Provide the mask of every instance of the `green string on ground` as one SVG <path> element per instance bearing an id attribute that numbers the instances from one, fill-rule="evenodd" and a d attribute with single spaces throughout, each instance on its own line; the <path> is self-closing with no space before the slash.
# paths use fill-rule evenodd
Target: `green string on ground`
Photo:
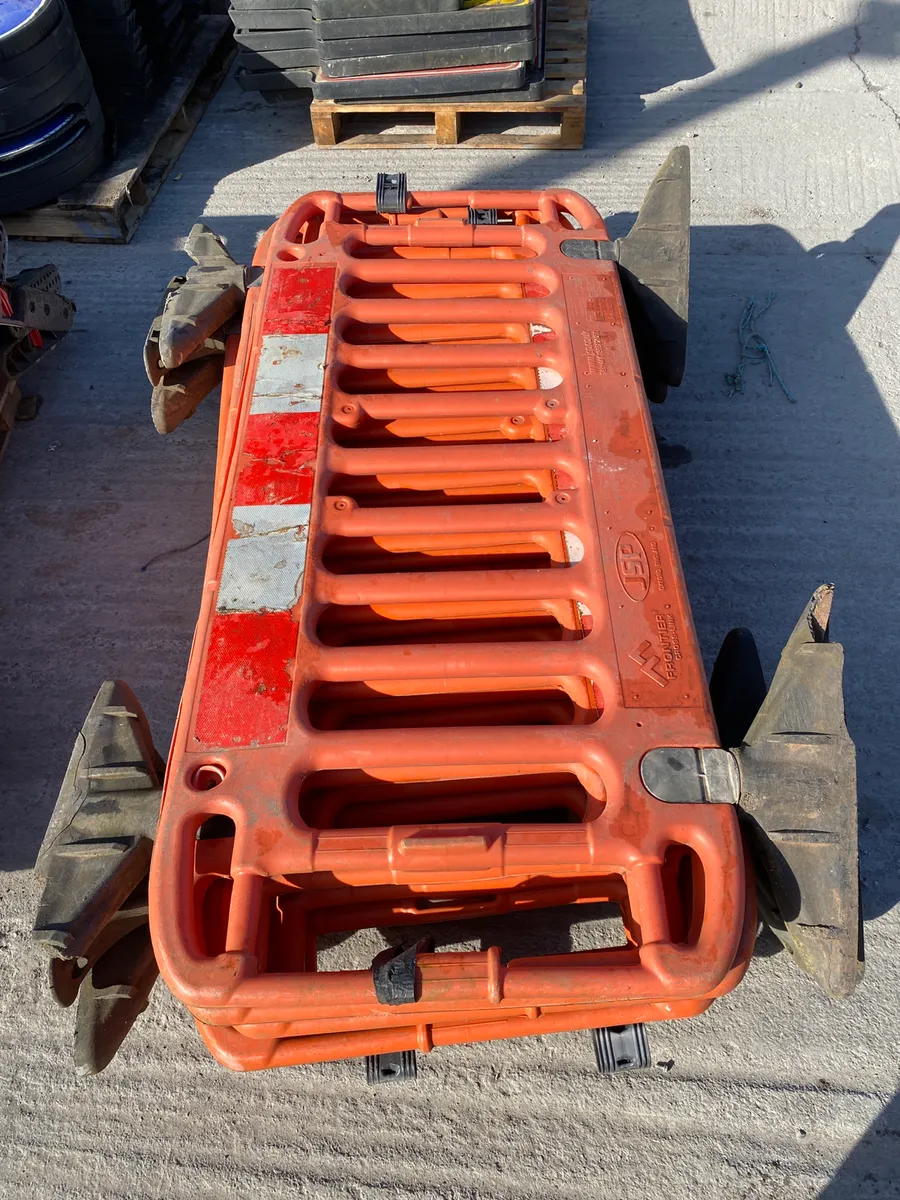
<path id="1" fill-rule="evenodd" d="M 749 299 L 741 315 L 739 326 L 739 337 L 741 348 L 741 358 L 734 373 L 725 375 L 725 379 L 731 390 L 728 395 L 744 394 L 745 370 L 749 366 L 766 364 L 768 372 L 768 383 L 771 387 L 776 381 L 785 396 L 791 403 L 797 403 L 796 399 L 783 380 L 774 362 L 770 349 L 763 336 L 756 328 L 756 323 L 770 308 L 776 297 L 775 292 L 769 292 L 761 307 L 754 296 Z"/>

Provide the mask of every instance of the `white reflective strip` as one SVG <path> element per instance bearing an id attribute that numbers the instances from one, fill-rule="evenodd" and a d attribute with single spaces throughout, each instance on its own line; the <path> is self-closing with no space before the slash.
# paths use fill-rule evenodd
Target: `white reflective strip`
<path id="1" fill-rule="evenodd" d="M 227 544 L 218 594 L 217 611 L 223 613 L 277 611 L 289 611 L 301 598 L 307 546 L 307 527 L 301 527 L 270 533 L 256 533 L 231 539 Z"/>
<path id="2" fill-rule="evenodd" d="M 564 531 L 563 535 L 567 556 L 568 562 L 572 564 L 578 563 L 583 560 L 585 551 L 583 542 L 574 534 L 568 531 Z"/>
<path id="3" fill-rule="evenodd" d="M 310 520 L 310 504 L 292 504 L 290 505 L 257 505 L 235 506 L 232 511 L 232 519 L 235 535 L 241 537 L 257 534 L 270 534 L 276 532 L 288 532 L 308 525 Z"/>
<path id="4" fill-rule="evenodd" d="M 270 335 L 263 337 L 250 413 L 320 412 L 324 383 L 324 369 L 328 334 L 301 334 L 297 335 Z"/>
<path id="5" fill-rule="evenodd" d="M 553 368 L 538 367 L 537 369 L 539 388 L 542 390 L 549 390 L 561 385 L 563 381 L 561 374 Z"/>

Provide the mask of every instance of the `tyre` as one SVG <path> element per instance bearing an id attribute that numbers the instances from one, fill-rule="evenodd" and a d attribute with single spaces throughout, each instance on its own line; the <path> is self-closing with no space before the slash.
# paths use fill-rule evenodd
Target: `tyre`
<path id="1" fill-rule="evenodd" d="M 5 83 L 0 83 L 0 121 L 5 120 L 11 110 L 32 102 L 33 98 L 55 87 L 71 88 L 69 81 L 85 66 L 85 60 L 74 32 L 67 43 L 63 43 L 57 53 L 35 70 L 18 76 Z M 16 127 L 6 122 L 9 128 Z"/>
<path id="2" fill-rule="evenodd" d="M 16 4 L 0 6 L 0 62 L 10 59 L 39 45 L 47 35 L 51 33 L 63 16 L 63 0 L 42 0 L 38 3 L 33 3 L 29 0 L 21 0 Z"/>
<path id="3" fill-rule="evenodd" d="M 81 183 L 101 165 L 104 155 L 104 128 L 98 101 L 95 96 L 90 106 L 72 124 L 72 130 L 63 132 L 58 149 L 54 149 L 52 138 L 45 147 L 38 146 L 28 164 L 9 169 L 0 164 L 0 213 L 16 212 L 53 200 L 59 195 Z"/>
<path id="4" fill-rule="evenodd" d="M 46 67 L 56 56 L 78 42 L 71 20 L 66 11 L 58 23 L 39 44 L 10 57 L 0 59 L 0 89 L 22 80 Z"/>
<path id="5" fill-rule="evenodd" d="M 28 128 L 53 115 L 64 107 L 85 108 L 94 95 L 94 86 L 87 65 L 81 56 L 80 66 L 55 79 L 41 90 L 35 91 L 22 85 L 0 91 L 0 138 Z"/>

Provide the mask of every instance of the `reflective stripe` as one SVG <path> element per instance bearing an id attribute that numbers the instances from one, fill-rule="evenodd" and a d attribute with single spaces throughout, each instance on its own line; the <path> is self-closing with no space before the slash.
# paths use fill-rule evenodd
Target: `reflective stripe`
<path id="1" fill-rule="evenodd" d="M 241 747 L 284 744 L 286 738 L 293 690 L 292 672 L 298 637 L 299 603 L 302 595 L 328 333 L 335 276 L 335 266 L 280 264 L 267 267 L 268 288 L 253 396 L 243 433 L 236 446 L 237 472 L 230 498 L 232 530 L 225 547 L 215 616 L 209 626 L 203 679 L 193 732 L 194 748 Z"/>
<path id="2" fill-rule="evenodd" d="M 232 511 L 232 517 L 234 532 L 237 537 L 244 537 L 255 534 L 270 534 L 276 532 L 287 532 L 309 524 L 311 506 L 306 504 L 236 505 Z"/>
<path id="3" fill-rule="evenodd" d="M 291 668 L 297 645 L 297 627 L 292 613 L 228 613 L 213 615 L 203 678 L 203 688 L 193 736 L 195 748 L 283 744 L 286 735 L 292 690 Z"/>
<path id="4" fill-rule="evenodd" d="M 218 593 L 217 612 L 223 613 L 282 612 L 291 610 L 301 597 L 310 517 L 310 504 L 238 505 L 232 509 L 233 536 L 226 547 Z"/>
<path id="5" fill-rule="evenodd" d="M 290 335 L 270 335 L 263 337 L 251 407 L 251 414 L 306 412 L 320 412 L 324 383 L 324 371 L 328 334 L 294 334 Z"/>
<path id="6" fill-rule="evenodd" d="M 219 588 L 217 607 L 219 613 L 288 611 L 299 601 L 302 591 L 307 543 L 307 528 L 303 527 L 276 533 L 251 535 L 232 539 L 226 548 Z"/>
<path id="7" fill-rule="evenodd" d="M 319 413 L 300 412 L 250 415 L 247 422 L 237 478 L 232 498 L 235 506 L 282 505 L 306 504 L 311 501 L 319 419 Z"/>

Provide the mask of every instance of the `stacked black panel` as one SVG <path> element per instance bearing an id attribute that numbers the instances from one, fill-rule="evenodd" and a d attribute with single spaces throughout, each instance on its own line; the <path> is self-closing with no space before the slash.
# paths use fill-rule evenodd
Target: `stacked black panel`
<path id="1" fill-rule="evenodd" d="M 242 88 L 280 94 L 290 89 L 310 88 L 317 99 L 396 99 L 487 94 L 539 87 L 543 34 L 543 4 L 535 0 L 232 0 L 231 14 L 239 47 L 238 80 Z"/>
<path id="2" fill-rule="evenodd" d="M 94 78 L 99 97 L 106 108 L 121 118 L 148 106 L 154 91 L 172 72 L 187 40 L 188 22 L 196 14 L 181 0 L 68 0 L 73 21 Z"/>

